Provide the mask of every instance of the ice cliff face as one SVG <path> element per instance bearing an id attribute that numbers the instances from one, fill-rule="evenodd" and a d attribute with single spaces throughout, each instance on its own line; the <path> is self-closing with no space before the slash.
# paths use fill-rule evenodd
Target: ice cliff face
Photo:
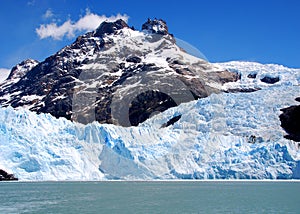
<path id="1" fill-rule="evenodd" d="M 235 69 L 242 77 L 234 86 L 224 84 L 228 88 L 243 88 L 246 81 L 261 89 L 251 93 L 227 93 L 213 94 L 208 97 L 187 103 L 170 109 L 147 120 L 143 123 L 136 127 L 123 127 L 106 124 L 100 124 L 96 122 L 86 125 L 71 122 L 65 119 L 57 119 L 48 114 L 37 114 L 23 109 L 15 110 L 10 107 L 0 109 L 0 168 L 11 171 L 21 180 L 91 180 L 124 179 L 226 179 L 234 178 L 247 179 L 300 179 L 300 147 L 298 143 L 284 138 L 285 132 L 282 128 L 279 118 L 282 108 L 299 104 L 295 99 L 300 93 L 299 87 L 300 73 L 299 69 L 291 69 L 274 65 L 263 65 L 256 63 L 247 63 L 249 69 L 243 69 L 246 63 L 232 62 L 220 65 L 230 69 Z M 277 83 L 271 84 L 260 81 L 266 75 L 272 76 L 277 75 L 281 78 Z M 172 125 L 163 125 L 177 116 Z M 248 74 L 256 72 L 256 78 L 249 78 Z"/>

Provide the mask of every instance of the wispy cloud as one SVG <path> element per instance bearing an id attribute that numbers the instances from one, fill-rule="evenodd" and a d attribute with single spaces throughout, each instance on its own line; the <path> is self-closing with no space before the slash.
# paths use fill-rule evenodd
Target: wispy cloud
<path id="1" fill-rule="evenodd" d="M 47 10 L 43 16 L 43 18 L 47 19 L 53 17 L 54 14 L 53 13 L 51 9 L 47 9 Z"/>
<path id="2" fill-rule="evenodd" d="M 112 16 L 108 17 L 104 15 L 99 16 L 99 15 L 92 13 L 88 10 L 86 10 L 86 14 L 78 20 L 75 22 L 71 20 L 70 19 L 64 22 L 63 24 L 59 25 L 55 22 L 53 22 L 49 24 L 43 24 L 38 28 L 36 28 L 36 32 L 40 39 L 44 39 L 49 37 L 55 40 L 60 40 L 64 37 L 71 38 L 75 37 L 75 33 L 78 32 L 85 32 L 90 31 L 95 29 L 104 21 L 115 21 L 119 19 L 122 19 L 127 22 L 129 17 L 125 14 L 124 15 L 118 14 L 116 16 Z"/>
<path id="3" fill-rule="evenodd" d="M 10 72 L 10 70 L 5 68 L 0 68 L 0 83 L 4 81 L 8 76 Z"/>
<path id="4" fill-rule="evenodd" d="M 34 6 L 35 4 L 35 0 L 31 0 L 27 2 L 27 5 L 30 6 Z"/>

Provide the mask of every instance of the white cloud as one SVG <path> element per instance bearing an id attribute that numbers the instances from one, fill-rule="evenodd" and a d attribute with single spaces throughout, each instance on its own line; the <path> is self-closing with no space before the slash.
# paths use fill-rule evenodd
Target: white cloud
<path id="1" fill-rule="evenodd" d="M 36 28 L 36 32 L 41 40 L 50 37 L 55 40 L 60 40 L 65 36 L 67 36 L 67 38 L 71 38 L 75 37 L 75 33 L 78 32 L 85 32 L 90 31 L 95 29 L 104 21 L 115 21 L 119 19 L 122 19 L 127 22 L 129 17 L 125 14 L 124 15 L 118 14 L 115 16 L 106 17 L 105 15 L 100 16 L 96 14 L 92 13 L 88 10 L 86 10 L 86 12 L 85 16 L 81 17 L 78 21 L 74 22 L 70 19 L 64 22 L 63 24 L 59 25 L 57 23 L 53 22 L 49 24 L 43 24 L 38 28 Z"/>
<path id="2" fill-rule="evenodd" d="M 47 19 L 50 18 L 54 15 L 51 9 L 48 9 L 43 16 L 43 18 Z"/>
<path id="3" fill-rule="evenodd" d="M 5 68 L 0 68 L 0 84 L 2 82 L 9 76 L 10 70 Z"/>

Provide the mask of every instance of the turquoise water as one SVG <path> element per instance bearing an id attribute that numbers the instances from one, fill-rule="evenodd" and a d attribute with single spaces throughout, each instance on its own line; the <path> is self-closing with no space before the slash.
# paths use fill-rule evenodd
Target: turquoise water
<path id="1" fill-rule="evenodd" d="M 91 213 L 300 213 L 300 182 L 217 182 L 213 181 L 189 182 L 178 182 L 27 182 L 0 182 L 0 213 Z"/>

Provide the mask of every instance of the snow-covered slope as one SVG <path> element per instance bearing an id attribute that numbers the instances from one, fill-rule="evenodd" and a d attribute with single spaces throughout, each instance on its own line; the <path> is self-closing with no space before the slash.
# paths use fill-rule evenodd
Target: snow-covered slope
<path id="1" fill-rule="evenodd" d="M 136 125 L 144 121 L 154 112 L 158 111 L 162 112 L 170 107 L 199 98 L 205 97 L 212 93 L 220 92 L 219 88 L 226 82 L 236 81 L 239 77 L 236 73 L 221 69 L 203 60 L 188 54 L 176 45 L 175 37 L 169 33 L 166 23 L 162 20 L 148 20 L 142 27 L 142 32 L 130 28 L 122 19 L 115 22 L 104 22 L 96 29 L 79 37 L 71 44 L 39 63 L 32 60 L 19 64 L 12 71 L 9 81 L 0 84 L 0 106 L 11 106 L 15 108 L 25 108 L 38 113 L 49 113 L 56 117 L 62 117 L 85 124 L 89 123 L 95 120 L 101 123 L 108 123 L 126 126 Z M 129 108 L 125 112 L 129 112 L 130 120 L 124 120 L 120 115 L 125 111 L 119 107 Z M 137 102 L 139 95 L 143 96 L 142 102 Z M 143 115 L 138 118 L 136 114 Z"/>
<path id="2" fill-rule="evenodd" d="M 9 107 L 0 109 L 0 168 L 12 172 L 21 180 L 91 180 L 114 179 L 177 179 L 243 178 L 268 179 L 280 178 L 285 179 L 300 178 L 300 153 L 299 144 L 283 137 L 287 133 L 281 128 L 279 117 L 281 113 L 280 109 L 293 105 L 297 105 L 295 98 L 300 95 L 299 84 L 299 69 L 290 69 L 279 66 L 281 80 L 274 84 L 257 83 L 261 89 L 251 93 L 229 93 L 213 94 L 206 98 L 184 104 L 166 111 L 149 119 L 137 127 L 124 127 L 94 123 L 86 125 L 73 123 L 65 119 L 57 119 L 48 114 L 37 114 L 23 109 L 15 110 Z M 274 65 L 262 65 L 254 63 L 248 63 L 250 69 L 244 69 L 243 63 L 233 62 L 228 64 L 223 64 L 218 66 L 228 66 L 236 64 L 232 67 L 241 74 L 240 86 L 235 84 L 235 88 L 242 86 L 244 77 L 258 65 L 257 76 L 263 75 L 259 72 L 273 73 L 269 68 Z M 182 117 L 173 125 L 163 128 L 163 124 L 178 114 Z"/>

